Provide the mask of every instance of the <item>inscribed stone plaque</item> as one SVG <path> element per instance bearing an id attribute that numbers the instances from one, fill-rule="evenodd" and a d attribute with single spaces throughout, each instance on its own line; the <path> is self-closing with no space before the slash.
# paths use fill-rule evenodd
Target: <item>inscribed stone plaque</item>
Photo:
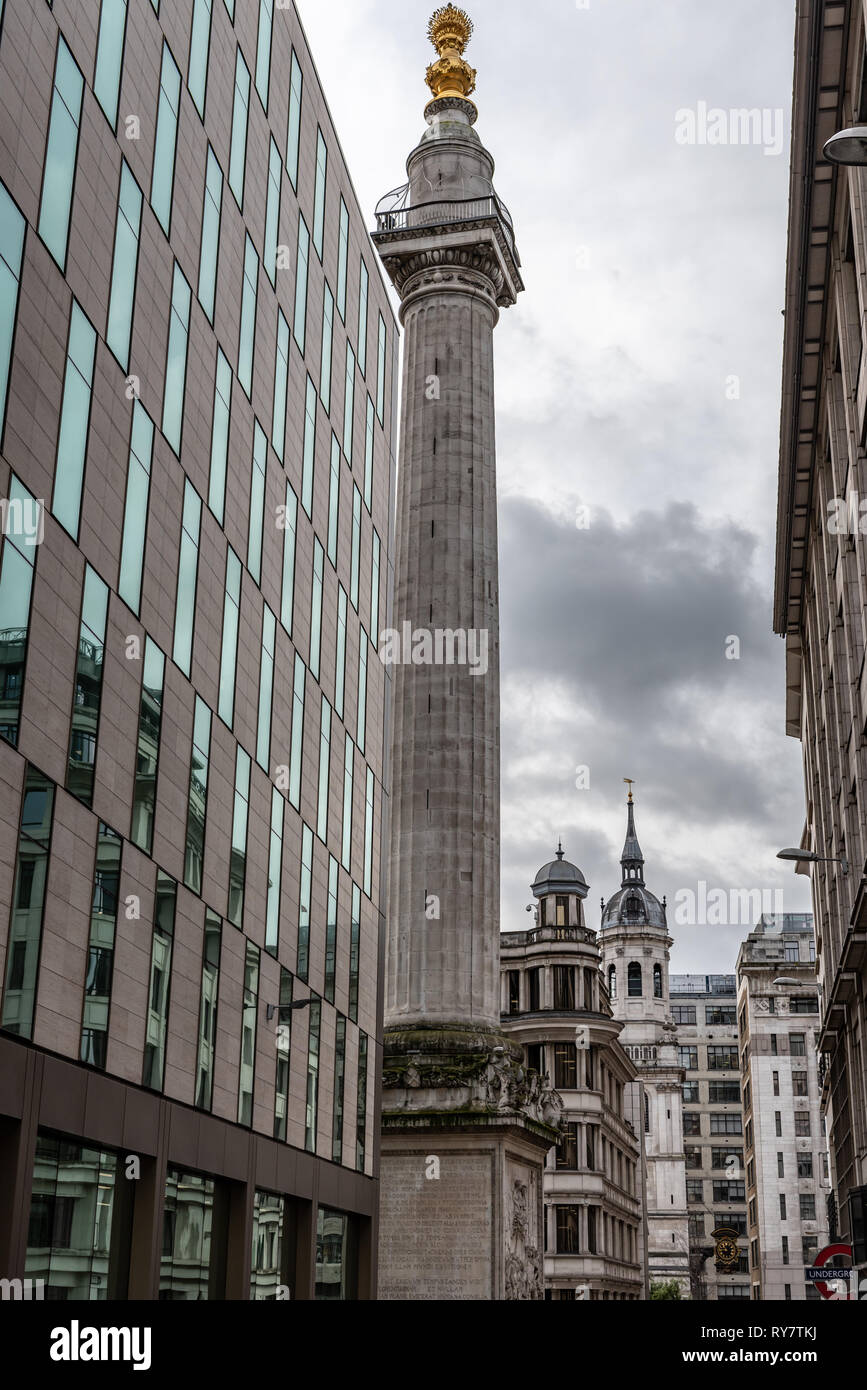
<path id="1" fill-rule="evenodd" d="M 492 1156 L 450 1153 L 446 1150 L 439 1154 L 439 1178 L 425 1176 L 435 1166 L 426 1162 L 426 1153 L 381 1154 L 379 1296 L 380 1300 L 490 1300 L 493 1296 L 492 1212 L 493 1198 Z"/>

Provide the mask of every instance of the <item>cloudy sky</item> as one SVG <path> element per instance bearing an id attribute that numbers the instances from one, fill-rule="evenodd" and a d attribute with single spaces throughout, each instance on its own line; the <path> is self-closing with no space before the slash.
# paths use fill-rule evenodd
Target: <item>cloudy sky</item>
<path id="1" fill-rule="evenodd" d="M 496 335 L 501 551 L 503 750 L 503 927 L 526 927 L 530 880 L 561 839 L 589 881 L 588 923 L 599 926 L 599 899 L 617 888 L 625 822 L 623 776 L 632 776 L 648 886 L 668 898 L 675 971 L 731 971 L 747 925 L 678 925 L 672 909 L 685 890 L 782 890 L 785 911 L 809 909 L 809 882 L 775 859 L 776 849 L 799 841 L 805 815 L 799 744 L 784 735 L 784 646 L 771 630 L 794 11 L 794 0 L 656 0 L 471 0 L 476 31 L 467 56 L 477 69 L 478 131 L 497 161 L 496 184 L 515 221 L 527 292 L 501 319 Z M 406 156 L 422 132 L 431 0 L 297 0 L 362 206 L 370 215 L 382 193 L 403 182 Z M 698 113 L 757 108 L 766 114 L 757 142 L 734 143 L 738 126 L 717 125 L 729 143 L 682 143 L 687 112 Z"/>

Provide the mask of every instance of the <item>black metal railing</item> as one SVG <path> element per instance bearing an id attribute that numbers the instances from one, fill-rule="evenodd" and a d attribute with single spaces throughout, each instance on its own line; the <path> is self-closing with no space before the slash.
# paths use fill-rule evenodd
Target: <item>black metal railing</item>
<path id="1" fill-rule="evenodd" d="M 495 193 L 478 198 L 433 200 L 413 205 L 408 204 L 410 185 L 406 184 L 385 195 L 378 204 L 375 213 L 378 232 L 401 231 L 421 227 L 464 222 L 496 217 L 502 224 L 513 255 L 517 259 L 512 218 L 506 206 Z"/>

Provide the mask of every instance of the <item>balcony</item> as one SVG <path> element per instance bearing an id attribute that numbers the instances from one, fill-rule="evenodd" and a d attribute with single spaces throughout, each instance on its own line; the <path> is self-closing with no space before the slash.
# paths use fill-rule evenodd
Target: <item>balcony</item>
<path id="1" fill-rule="evenodd" d="M 495 218 L 499 220 L 516 264 L 520 265 L 515 241 L 512 217 L 505 205 L 494 193 L 486 197 L 458 200 L 439 200 L 412 205 L 407 204 L 411 186 L 407 183 L 385 195 L 378 204 L 375 212 L 377 233 L 388 233 Z"/>
<path id="2" fill-rule="evenodd" d="M 590 929 L 576 926 L 543 924 L 523 931 L 513 931 L 503 932 L 500 937 L 501 948 L 516 947 L 524 948 L 530 946 L 542 944 L 548 945 L 562 942 L 586 944 L 596 948 L 596 934 Z"/>

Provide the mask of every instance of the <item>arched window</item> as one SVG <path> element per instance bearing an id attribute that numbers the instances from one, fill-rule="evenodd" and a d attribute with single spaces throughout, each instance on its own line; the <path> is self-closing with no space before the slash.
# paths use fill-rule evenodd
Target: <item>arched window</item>
<path id="1" fill-rule="evenodd" d="M 645 1133 L 650 1133 L 650 1120 L 649 1099 L 646 1090 L 644 1093 L 644 1129 Z"/>
<path id="2" fill-rule="evenodd" d="M 662 970 L 661 965 L 655 964 L 653 968 L 653 980 L 654 998 L 660 999 L 663 997 L 662 976 Z"/>
<path id="3" fill-rule="evenodd" d="M 613 964 L 608 967 L 608 986 L 609 996 L 611 1000 L 617 999 L 617 983 L 616 968 Z"/>
<path id="4" fill-rule="evenodd" d="M 628 968 L 628 997 L 641 997 L 643 992 L 642 987 L 642 974 L 641 965 L 636 962 L 630 962 Z"/>

